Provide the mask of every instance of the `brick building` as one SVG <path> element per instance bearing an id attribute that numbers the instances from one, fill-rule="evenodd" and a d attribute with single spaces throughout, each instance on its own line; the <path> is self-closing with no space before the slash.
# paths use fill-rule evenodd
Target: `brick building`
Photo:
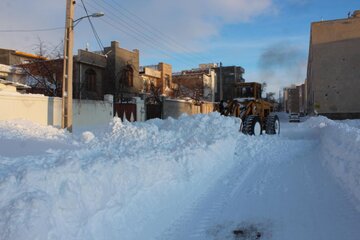
<path id="1" fill-rule="evenodd" d="M 153 90 L 151 90 L 151 86 L 153 86 L 159 93 L 161 95 L 169 96 L 173 94 L 172 77 L 172 67 L 170 64 L 162 63 L 162 62 L 157 65 L 153 65 L 140 67 L 140 74 L 139 72 L 140 77 L 143 82 L 143 88 L 142 92 L 145 93 L 149 93 Z"/>
<path id="2" fill-rule="evenodd" d="M 216 92 L 216 75 L 215 70 L 207 65 L 201 64 L 203 65 L 199 65 L 199 68 L 190 70 L 185 70 L 178 73 L 173 74 L 173 83 L 176 84 L 175 97 L 189 97 L 194 99 L 210 101 L 214 101 Z"/>

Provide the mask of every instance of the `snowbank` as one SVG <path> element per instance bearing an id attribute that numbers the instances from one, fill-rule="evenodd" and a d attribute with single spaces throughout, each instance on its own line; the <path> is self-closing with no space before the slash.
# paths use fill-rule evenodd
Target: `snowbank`
<path id="1" fill-rule="evenodd" d="M 165 229 L 176 216 L 178 208 L 188 207 L 188 203 L 196 200 L 204 190 L 205 183 L 215 181 L 232 162 L 239 125 L 234 119 L 221 116 L 217 113 L 206 115 L 183 116 L 179 119 L 153 120 L 142 123 L 122 122 L 116 117 L 105 132 L 85 132 L 73 136 L 55 128 L 47 127 L 20 122 L 0 124 L 0 145 L 9 141 L 16 143 L 25 139 L 35 142 L 40 145 L 46 143 L 47 148 L 35 155 L 27 154 L 17 154 L 16 144 L 8 149 L 8 155 L 0 153 L 0 239 L 150 239 L 161 230 L 161 225 Z"/>
<path id="2" fill-rule="evenodd" d="M 313 128 L 317 128 L 322 148 L 322 160 L 325 165 L 329 167 L 332 173 L 339 181 L 343 188 L 347 190 L 354 200 L 358 209 L 360 209 L 360 133 L 360 129 L 358 128 L 360 121 L 333 121 L 323 117 L 315 117 L 310 119 L 303 125 Z"/>

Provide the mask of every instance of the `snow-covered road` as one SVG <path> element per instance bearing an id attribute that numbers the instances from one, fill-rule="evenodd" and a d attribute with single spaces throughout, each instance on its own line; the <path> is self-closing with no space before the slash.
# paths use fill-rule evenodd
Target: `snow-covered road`
<path id="1" fill-rule="evenodd" d="M 279 240 L 286 239 L 328 239 L 360 239 L 360 215 L 344 191 L 324 167 L 321 162 L 322 156 L 319 152 L 319 141 L 313 131 L 306 132 L 302 130 L 301 134 L 291 127 L 296 124 L 289 125 L 283 122 L 283 130 L 282 137 L 276 139 L 267 137 L 258 138 L 253 144 L 266 147 L 260 149 L 253 155 L 246 154 L 251 149 L 246 144 L 242 144 L 243 138 L 238 142 L 235 156 L 236 160 L 232 168 L 217 181 L 209 190 L 204 193 L 197 203 L 185 211 L 181 218 L 175 221 L 169 229 L 158 238 L 175 240 L 190 239 L 275 239 Z M 272 142 L 271 149 L 268 148 L 268 141 Z"/>
<path id="2" fill-rule="evenodd" d="M 80 239 L 163 240 L 204 239 L 208 240 L 255 239 L 287 240 L 292 239 L 324 239 L 359 240 L 360 234 L 360 121 L 349 121 L 337 122 L 321 117 L 311 118 L 305 122 L 290 124 L 283 118 L 280 136 L 247 136 L 239 133 L 239 120 L 214 113 L 207 115 L 182 116 L 178 119 L 153 120 L 142 123 L 122 123 L 117 117 L 108 125 L 76 132 L 72 134 L 49 126 L 45 127 L 22 121 L 0 122 L 0 240 L 27 239 Z"/>

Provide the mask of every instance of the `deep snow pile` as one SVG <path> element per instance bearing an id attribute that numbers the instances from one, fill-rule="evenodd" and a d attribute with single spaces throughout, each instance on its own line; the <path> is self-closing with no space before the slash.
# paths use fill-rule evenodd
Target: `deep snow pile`
<path id="1" fill-rule="evenodd" d="M 122 123 L 119 119 L 115 118 L 105 132 L 87 132 L 71 135 L 61 130 L 49 127 L 44 127 L 20 121 L 14 122 L 4 122 L 0 124 L 0 239 L 149 239 L 176 217 L 176 209 L 196 200 L 206 186 L 216 179 L 232 162 L 239 124 L 235 119 L 223 117 L 216 113 L 208 115 L 183 116 L 179 119 L 154 120 L 143 123 Z M 35 150 L 20 150 L 25 138 Z"/>
<path id="2" fill-rule="evenodd" d="M 238 133 L 239 122 L 233 118 L 222 117 L 217 112 L 207 115 L 182 116 L 178 119 L 152 120 L 142 123 L 121 122 L 117 117 L 109 125 L 88 131 L 69 134 L 62 130 L 37 125 L 22 121 L 0 122 L 0 239 L 153 239 L 168 228 L 174 220 L 179 218 L 185 209 L 190 209 L 197 204 L 202 194 L 234 166 L 244 166 L 245 173 L 239 171 L 234 172 L 238 179 L 246 179 L 247 165 L 255 167 L 267 163 L 285 162 L 290 164 L 299 157 L 303 156 L 309 144 L 320 143 L 319 155 L 322 161 L 354 199 L 360 208 L 360 136 L 359 121 L 332 121 L 323 117 L 310 118 L 305 123 L 291 124 L 284 122 L 281 135 L 254 137 Z M 229 186 L 238 182 L 217 181 Z M 287 122 L 287 117 L 284 113 L 280 118 Z M 283 180 L 303 181 L 303 178 Z M 249 191 L 262 192 L 261 188 Z M 271 179 L 272 173 L 265 179 Z"/>
<path id="3" fill-rule="evenodd" d="M 346 189 L 355 201 L 356 206 L 360 211 L 360 133 L 360 129 L 357 127 L 360 126 L 360 120 L 333 121 L 320 116 L 311 118 L 301 125 L 312 128 L 316 130 L 321 143 L 322 151 L 322 162 L 328 167 L 332 173 L 338 180 L 344 189 Z"/>

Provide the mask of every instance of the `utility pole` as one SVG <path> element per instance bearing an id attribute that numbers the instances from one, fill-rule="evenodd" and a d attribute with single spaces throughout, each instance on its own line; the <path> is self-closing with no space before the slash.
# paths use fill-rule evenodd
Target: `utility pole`
<path id="1" fill-rule="evenodd" d="M 62 93 L 62 128 L 67 128 L 68 132 L 72 132 L 72 123 L 73 113 L 72 109 L 73 93 L 73 46 L 74 39 L 73 30 L 73 24 L 75 1 L 73 0 L 66 0 L 66 19 L 65 26 L 64 49 L 64 57 L 63 70 Z"/>

